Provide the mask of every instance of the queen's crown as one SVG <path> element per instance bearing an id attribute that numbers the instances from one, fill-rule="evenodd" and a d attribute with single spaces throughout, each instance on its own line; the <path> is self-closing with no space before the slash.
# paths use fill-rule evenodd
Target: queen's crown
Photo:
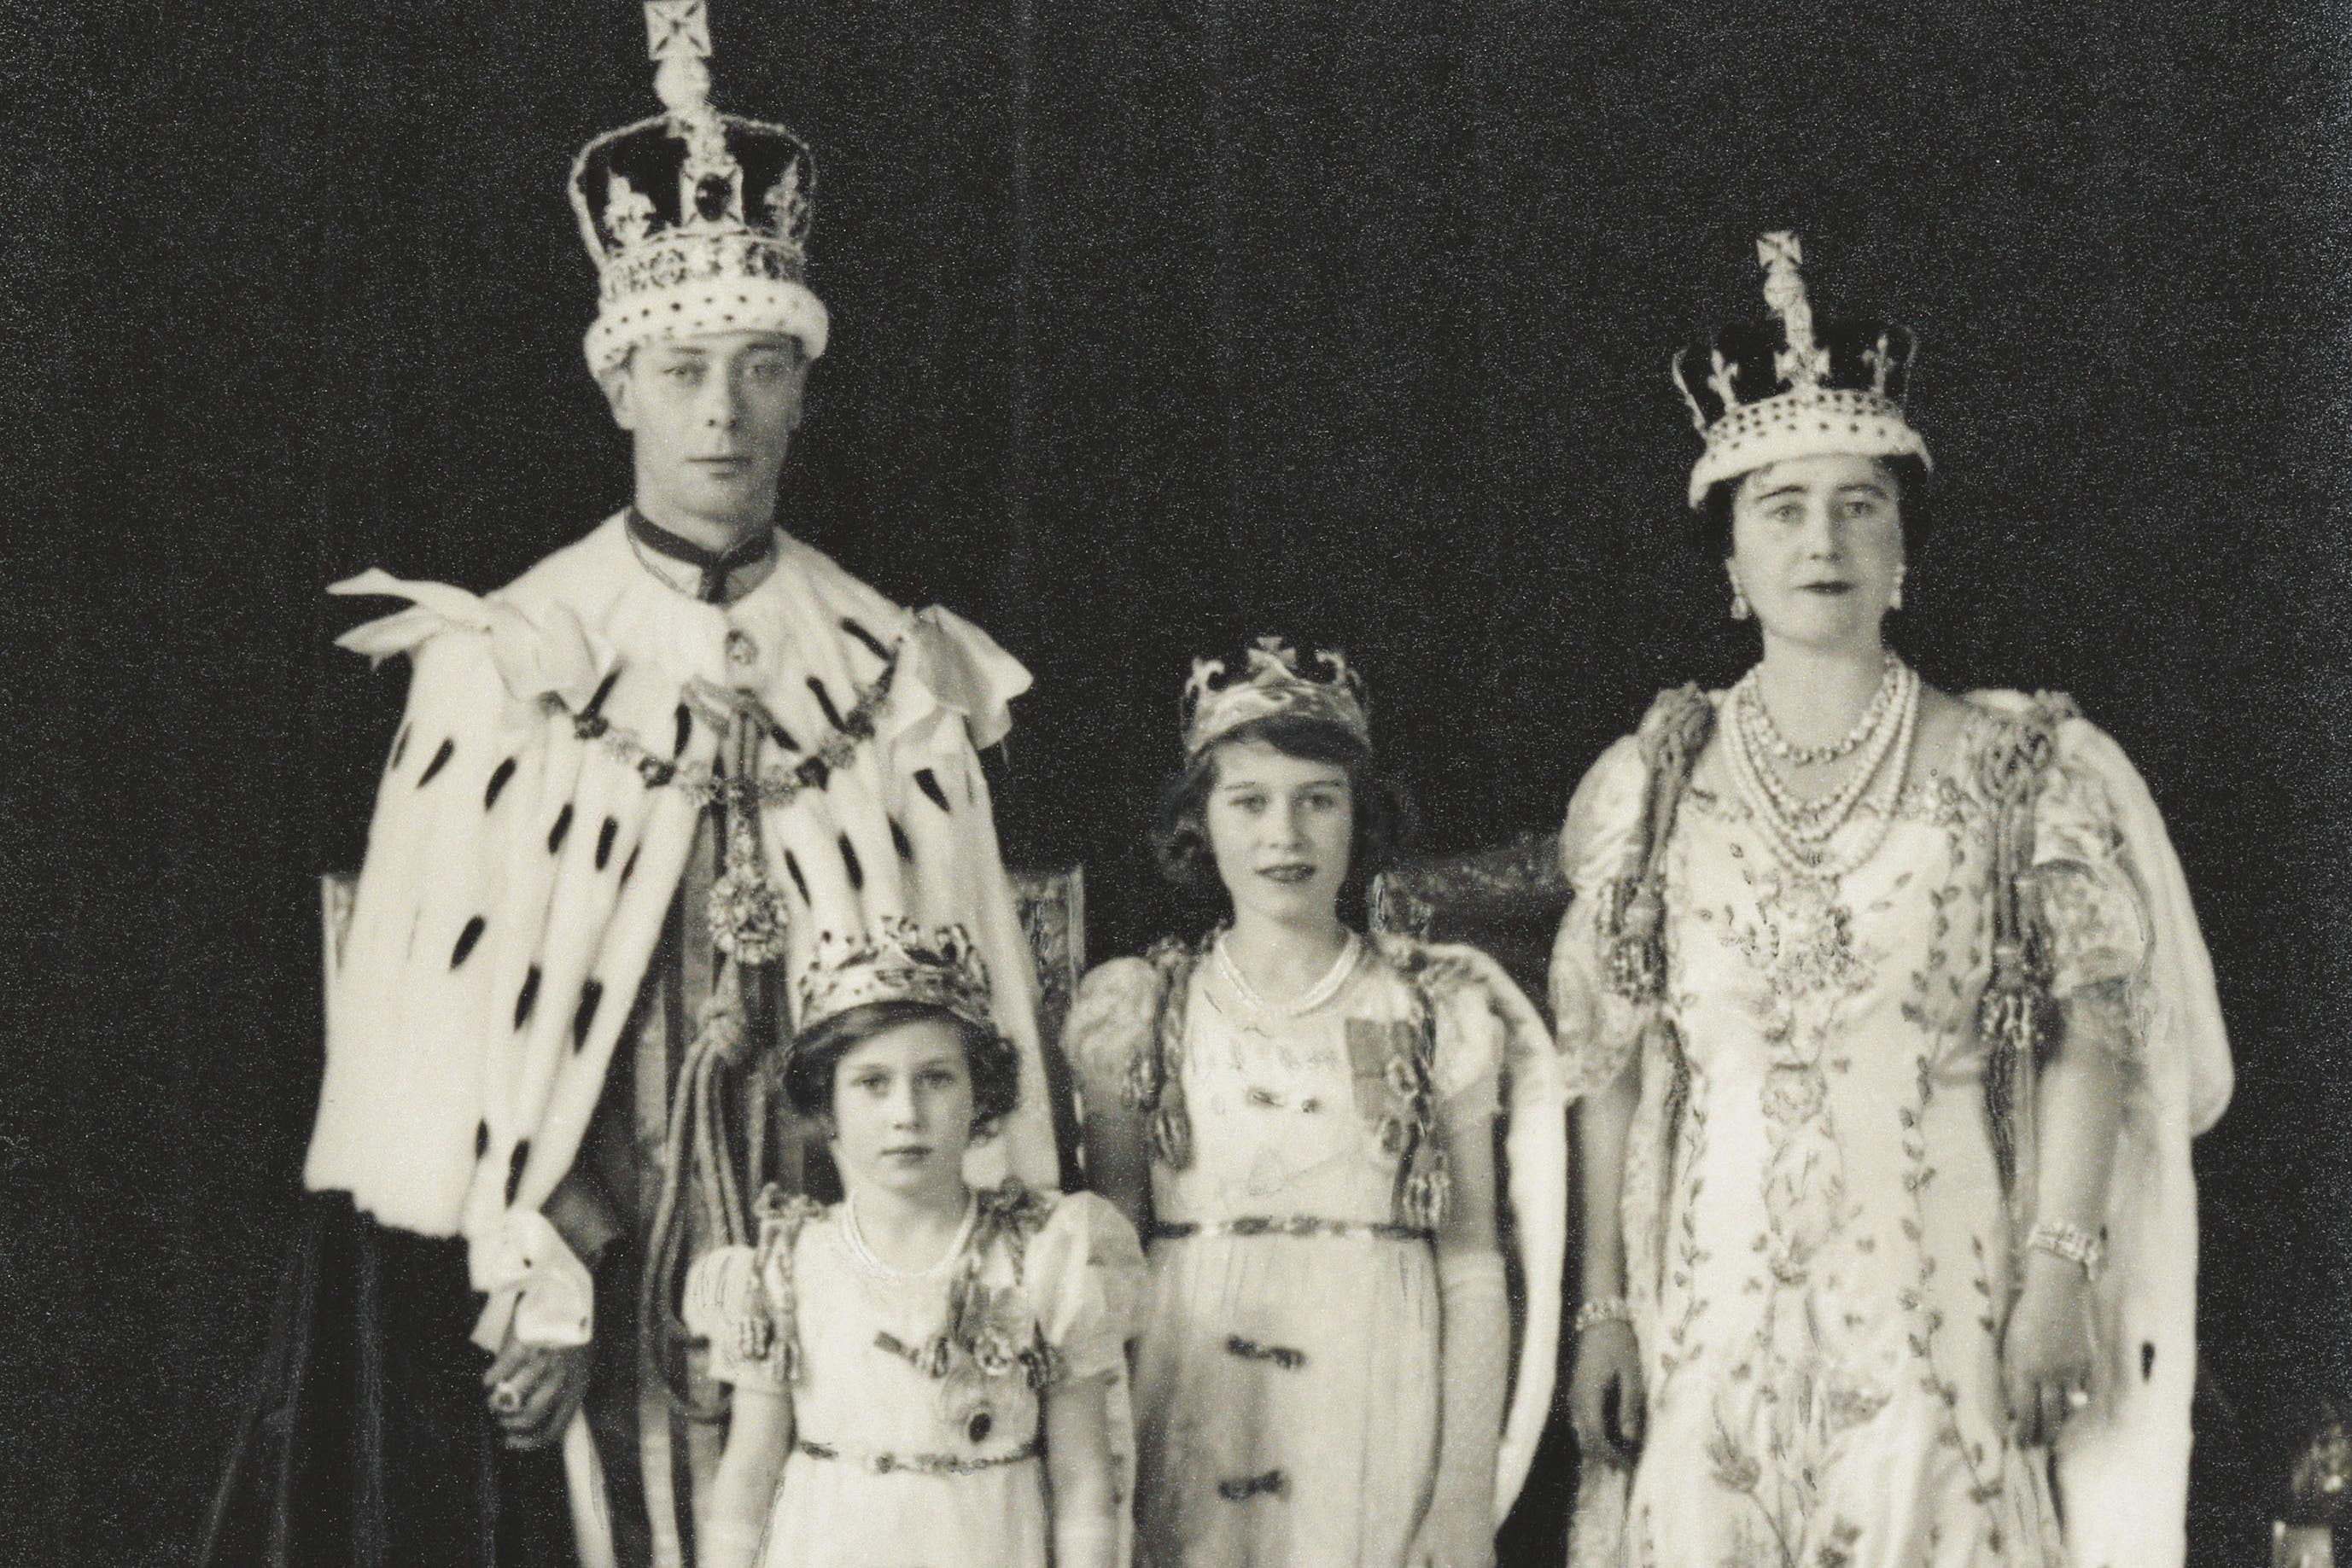
<path id="1" fill-rule="evenodd" d="M 1916 340 L 1907 328 L 1874 321 L 1848 319 L 1817 325 L 1800 269 L 1804 256 L 1798 235 L 1785 231 L 1764 234 L 1757 243 L 1765 299 L 1777 321 L 1736 324 L 1678 351 L 1672 361 L 1672 376 L 1706 446 L 1690 483 L 1694 507 L 1711 485 L 1770 462 L 1828 452 L 1928 459 L 1925 443 L 1906 421 L 1905 405 Z"/>

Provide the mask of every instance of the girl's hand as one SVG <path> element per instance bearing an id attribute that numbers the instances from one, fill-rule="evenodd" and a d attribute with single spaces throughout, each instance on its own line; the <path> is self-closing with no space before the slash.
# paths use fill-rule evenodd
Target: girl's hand
<path id="1" fill-rule="evenodd" d="M 753 1568 L 792 1442 L 793 1412 L 788 1393 L 748 1382 L 734 1385 L 726 1443 L 709 1486 L 707 1500 L 698 1520 L 696 1562 L 702 1568 Z"/>
<path id="2" fill-rule="evenodd" d="M 1045 1391 L 1042 1409 L 1054 1562 L 1059 1568 L 1111 1568 L 1118 1560 L 1119 1519 L 1125 1504 L 1120 1500 L 1112 1450 L 1108 1397 L 1109 1379 L 1098 1376 L 1066 1381 Z"/>
<path id="3" fill-rule="evenodd" d="M 2089 1287 L 2080 1269 L 2068 1261 L 2038 1255 L 2029 1257 L 2024 1288 L 2008 1326 L 2002 1348 L 2003 1381 L 2016 1439 L 2021 1447 L 2035 1448 L 2053 1442 L 2068 1416 L 2090 1403 L 2094 1357 L 2089 1322 Z"/>
<path id="4" fill-rule="evenodd" d="M 1612 1466 L 1630 1467 L 1637 1458 L 1643 1434 L 1645 1395 L 1638 1346 L 1632 1324 L 1620 1321 L 1605 1321 L 1592 1324 L 1578 1340 L 1569 1394 L 1572 1425 L 1581 1454 Z"/>
<path id="5" fill-rule="evenodd" d="M 1406 1568 L 1493 1568 L 1495 1562 L 1492 1498 L 1439 1498 L 1432 1502 L 1405 1556 Z"/>

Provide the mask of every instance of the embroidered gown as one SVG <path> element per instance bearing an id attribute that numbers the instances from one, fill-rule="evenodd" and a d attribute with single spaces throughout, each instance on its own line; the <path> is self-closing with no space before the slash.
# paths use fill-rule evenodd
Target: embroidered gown
<path id="1" fill-rule="evenodd" d="M 1977 770 L 2009 719 L 1979 704 L 1949 766 L 1905 788 L 1878 852 L 1834 881 L 1799 876 L 1775 859 L 1717 743 L 1695 768 L 1664 852 L 1664 1012 L 1679 1027 L 1688 1068 L 1685 1092 L 1633 1004 L 1609 988 L 1598 923 L 1608 884 L 1636 862 L 1648 770 L 1632 737 L 1605 752 L 1576 795 L 1563 836 L 1576 896 L 1554 955 L 1554 1007 L 1570 1078 L 1581 1091 L 1638 1071 L 1641 1094 L 1624 1165 L 1626 1267 L 1648 1397 L 1646 1438 L 1626 1500 L 1599 1465 L 1589 1467 L 1571 1562 L 1626 1568 L 2063 1568 L 2069 1561 L 2053 1507 L 2046 1454 L 2012 1446 L 2000 1379 L 2000 1343 L 2014 1285 L 2013 1247 L 1990 1128 L 1977 1008 L 1989 971 L 1991 810 Z M 2033 855 L 2022 879 L 2042 914 L 2056 998 L 2119 979 L 2137 997 L 2150 952 L 2150 912 L 2095 745 L 2129 773 L 2112 744 L 2078 721 L 2063 725 L 2032 813 Z M 2138 1379 L 2106 1345 L 2101 1385 Z M 2185 1436 L 2186 1356 L 2172 1368 Z M 1867 806 L 1840 833 L 1873 831 Z M 2135 1041 L 2126 1080 L 2146 1082 Z M 2135 1180 L 2126 1155 L 2115 1181 Z"/>
<path id="2" fill-rule="evenodd" d="M 1190 1124 L 1191 1163 L 1181 1170 L 1154 1156 L 1150 1285 L 1136 1374 L 1139 1560 L 1163 1568 L 1384 1568 L 1400 1563 L 1429 1500 L 1438 1445 L 1440 1314 L 1432 1244 L 1398 1226 L 1396 1134 L 1409 1114 L 1421 1003 L 1395 957 L 1417 952 L 1426 958 L 1433 1041 L 1426 1075 L 1434 1107 L 1494 1112 L 1507 1030 L 1533 1014 L 1501 971 L 1475 952 L 1381 938 L 1321 1004 L 1297 1014 L 1252 1004 L 1209 961 L 1185 966 L 1179 1082 Z M 1168 988 L 1163 967 L 1130 957 L 1092 970 L 1076 996 L 1066 1038 L 1076 1070 L 1111 1085 L 1124 1083 L 1150 1045 Z M 1322 1222 L 1309 1234 L 1233 1234 L 1222 1226 L 1300 1219 Z"/>
<path id="3" fill-rule="evenodd" d="M 710 1341 L 713 1377 L 788 1392 L 793 1405 L 793 1437 L 759 1559 L 768 1568 L 1047 1568 L 1051 1549 L 1038 1390 L 1062 1382 L 1112 1377 L 1121 1372 L 1144 1264 L 1131 1228 L 1109 1203 L 1090 1194 L 1030 1195 L 1011 1185 L 979 1197 L 1006 1215 L 929 1270 L 899 1271 L 882 1264 L 855 1239 L 845 1207 L 788 1209 L 763 1221 L 763 1246 L 719 1248 L 697 1261 L 687 1286 L 687 1322 Z M 971 1245 L 980 1245 L 989 1356 L 952 1354 L 945 1376 L 934 1377 L 916 1364 L 947 1320 L 950 1278 Z M 747 1341 L 745 1323 L 759 1310 L 773 1329 L 770 1342 Z"/>

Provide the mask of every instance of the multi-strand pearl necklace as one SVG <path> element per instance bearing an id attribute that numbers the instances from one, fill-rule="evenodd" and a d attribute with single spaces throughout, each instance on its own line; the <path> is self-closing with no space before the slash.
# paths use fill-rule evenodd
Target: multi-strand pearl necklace
<path id="1" fill-rule="evenodd" d="M 1734 777 L 1775 857 L 1801 876 L 1833 880 L 1850 873 L 1874 857 L 1890 830 L 1916 737 L 1920 683 L 1915 671 L 1895 659 L 1880 691 L 1893 693 L 1885 704 L 1873 700 L 1879 716 L 1847 749 L 1862 752 L 1853 770 L 1838 789 L 1819 800 L 1801 800 L 1777 773 L 1769 759 L 1771 748 L 1760 727 L 1769 723 L 1755 693 L 1753 670 L 1735 691 L 1727 748 Z M 1874 821 L 1869 834 L 1832 855 L 1831 842 L 1868 799 Z"/>
<path id="2" fill-rule="evenodd" d="M 1762 700 L 1757 669 L 1751 668 L 1735 688 L 1735 699 L 1742 706 L 1742 717 L 1755 724 L 1755 735 L 1773 757 L 1793 767 L 1836 762 L 1855 750 L 1881 725 L 1900 685 L 1898 671 L 1904 667 L 1892 650 L 1884 653 L 1881 680 L 1872 697 L 1847 734 L 1837 742 L 1817 747 L 1801 747 L 1784 738 Z"/>
<path id="3" fill-rule="evenodd" d="M 1213 945 L 1213 960 L 1222 979 L 1252 1011 L 1295 1019 L 1315 1010 L 1331 998 L 1352 975 L 1362 947 L 1360 936 L 1350 930 L 1330 970 L 1316 985 L 1286 1004 L 1269 1003 L 1255 991 L 1229 954 L 1226 939 L 1222 934 Z"/>
<path id="4" fill-rule="evenodd" d="M 1743 699 L 1735 706 L 1734 733 L 1744 743 L 1748 760 L 1756 765 L 1757 780 L 1793 825 L 1801 841 L 1819 844 L 1835 832 L 1878 775 L 1885 758 L 1901 735 L 1902 718 L 1897 705 L 1882 706 L 1877 720 L 1863 734 L 1863 758 L 1838 789 L 1821 799 L 1808 800 L 1799 797 L 1759 755 L 1769 748 L 1762 727 L 1769 722 L 1756 691 L 1754 671 L 1743 679 Z M 1898 663 L 1892 677 L 1898 697 L 1915 702 L 1916 676 Z"/>

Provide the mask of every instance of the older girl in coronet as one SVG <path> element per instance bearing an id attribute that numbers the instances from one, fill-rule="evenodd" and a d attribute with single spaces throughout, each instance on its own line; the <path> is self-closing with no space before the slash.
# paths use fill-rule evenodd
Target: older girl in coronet
<path id="1" fill-rule="evenodd" d="M 1092 1176 L 1150 1236 L 1150 1289 L 1137 1365 L 1138 1539 L 1143 1560 L 1167 1568 L 1482 1568 L 1492 1562 L 1510 1330 L 1496 1228 L 1494 1121 L 1504 1103 L 1561 1133 L 1548 1033 L 1527 1000 L 1492 962 L 1471 949 L 1363 935 L 1341 921 L 1341 898 L 1360 887 L 1388 850 L 1402 800 L 1375 768 L 1360 686 L 1336 653 L 1302 657 L 1266 639 L 1239 662 L 1196 664 L 1181 770 L 1163 810 L 1160 857 L 1178 881 L 1222 884 L 1233 918 L 1202 943 L 1173 942 L 1095 969 L 1079 988 L 1067 1034 L 1084 1086 Z M 1550 1385 L 1522 1386 L 1538 1417 Z M 1524 1455 L 1504 1463 L 1508 1491 Z M 1530 1152 L 1529 1171 L 1559 1168 Z"/>

